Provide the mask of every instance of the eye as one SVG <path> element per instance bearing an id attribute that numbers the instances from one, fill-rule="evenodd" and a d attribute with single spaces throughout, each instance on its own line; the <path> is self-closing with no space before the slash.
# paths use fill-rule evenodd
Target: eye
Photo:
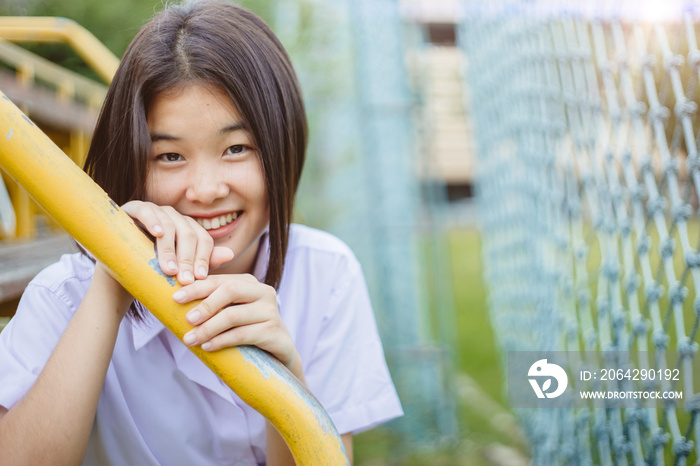
<path id="1" fill-rule="evenodd" d="M 180 154 L 174 153 L 164 153 L 166 154 L 161 154 L 156 157 L 156 159 L 161 161 L 168 162 L 177 162 L 185 159 Z"/>
<path id="2" fill-rule="evenodd" d="M 241 144 L 237 144 L 239 145 L 233 145 L 227 148 L 225 152 L 224 151 L 224 155 L 228 155 L 239 156 L 244 153 L 250 148 L 246 146 Z"/>

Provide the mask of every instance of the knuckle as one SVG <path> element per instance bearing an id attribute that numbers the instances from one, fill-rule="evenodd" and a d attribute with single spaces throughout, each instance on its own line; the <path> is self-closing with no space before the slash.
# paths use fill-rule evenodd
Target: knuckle
<path id="1" fill-rule="evenodd" d="M 203 233 L 198 235 L 197 249 L 200 254 L 208 260 L 212 254 L 215 246 L 214 241 L 207 233 Z"/>
<path id="2" fill-rule="evenodd" d="M 240 332 L 236 329 L 232 329 L 214 338 L 219 346 L 220 347 L 228 346 L 229 347 L 238 346 L 244 343 L 240 336 Z"/>
<path id="3" fill-rule="evenodd" d="M 232 333 L 234 337 L 235 343 L 237 345 L 245 344 L 249 344 L 253 343 L 250 337 L 248 329 L 244 326 L 245 327 L 236 327 L 229 332 Z"/>
<path id="4" fill-rule="evenodd" d="M 180 230 L 178 232 L 178 238 L 181 240 L 189 241 L 193 241 L 198 239 L 198 236 L 194 230 L 187 228 L 188 229 Z"/>
<path id="5" fill-rule="evenodd" d="M 201 225 L 193 218 L 188 216 L 184 216 L 184 217 L 188 223 L 192 226 L 192 228 L 198 231 L 202 230 L 206 232 L 202 225 Z"/>
<path id="6" fill-rule="evenodd" d="M 171 231 L 175 229 L 175 225 L 173 221 L 169 217 L 165 216 L 157 216 L 158 221 L 160 222 L 162 227 L 167 231 Z"/>
<path id="7" fill-rule="evenodd" d="M 167 214 L 173 216 L 179 216 L 180 214 L 172 206 L 166 205 L 164 206 L 160 206 L 160 209 Z"/>
<path id="8" fill-rule="evenodd" d="M 265 284 L 261 284 L 262 290 L 262 295 L 264 300 L 269 301 L 270 305 L 274 305 L 276 308 L 277 297 L 277 293 L 275 288 L 269 285 Z"/>
<path id="9" fill-rule="evenodd" d="M 186 257 L 180 257 L 182 258 L 178 258 L 178 265 L 183 267 L 186 269 L 192 269 L 194 266 L 194 261 L 192 258 Z"/>
<path id="10" fill-rule="evenodd" d="M 202 267 L 208 270 L 209 266 L 209 263 L 207 259 L 205 258 L 201 258 L 197 260 L 196 259 L 195 263 L 198 268 L 202 268 Z"/>
<path id="11" fill-rule="evenodd" d="M 237 289 L 237 287 L 234 281 L 232 280 L 227 280 L 227 281 L 223 283 L 222 287 L 227 293 L 231 294 L 235 294 Z"/>
<path id="12" fill-rule="evenodd" d="M 204 315 L 210 316 L 214 315 L 216 312 L 209 303 L 205 300 L 199 304 L 200 310 Z"/>
<path id="13" fill-rule="evenodd" d="M 224 316 L 224 321 L 228 328 L 236 328 L 238 325 L 238 321 L 236 313 L 234 312 L 232 308 L 227 308 L 224 312 L 223 310 Z"/>
<path id="14" fill-rule="evenodd" d="M 214 239 L 206 232 L 203 228 L 200 234 L 200 242 L 201 242 L 208 246 L 213 247 L 214 245 Z"/>

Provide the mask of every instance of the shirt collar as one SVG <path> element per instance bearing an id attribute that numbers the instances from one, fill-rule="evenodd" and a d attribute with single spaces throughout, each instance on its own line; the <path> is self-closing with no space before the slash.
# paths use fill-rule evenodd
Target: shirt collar
<path id="1" fill-rule="evenodd" d="M 257 278 L 259 282 L 264 283 L 269 264 L 270 247 L 269 246 L 269 228 L 263 232 L 259 242 L 257 256 L 253 271 L 253 275 Z"/>
<path id="2" fill-rule="evenodd" d="M 165 326 L 149 311 L 140 303 L 137 302 L 136 305 L 139 309 L 143 318 L 141 321 L 131 318 L 131 323 L 134 348 L 137 351 L 143 347 L 162 331 L 165 329 Z"/>

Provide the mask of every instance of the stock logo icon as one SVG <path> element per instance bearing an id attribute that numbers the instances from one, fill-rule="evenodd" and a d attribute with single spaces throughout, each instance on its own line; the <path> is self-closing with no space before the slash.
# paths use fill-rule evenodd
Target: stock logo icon
<path id="1" fill-rule="evenodd" d="M 547 362 L 547 359 L 541 359 L 532 364 L 528 372 L 529 381 L 538 398 L 556 398 L 563 394 L 568 384 L 568 378 L 566 373 L 563 368 L 556 364 Z M 555 379 L 557 383 L 555 391 L 550 391 L 552 388 L 552 379 Z M 542 385 L 539 384 L 542 379 Z"/>

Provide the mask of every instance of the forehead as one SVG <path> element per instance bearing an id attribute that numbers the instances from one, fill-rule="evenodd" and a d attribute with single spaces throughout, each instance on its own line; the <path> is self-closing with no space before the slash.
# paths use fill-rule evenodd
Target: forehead
<path id="1" fill-rule="evenodd" d="M 199 130 L 203 125 L 220 127 L 244 123 L 241 115 L 227 93 L 217 87 L 198 84 L 190 84 L 183 87 L 159 93 L 150 104 L 147 113 L 147 121 L 150 132 L 171 131 L 189 132 Z"/>

